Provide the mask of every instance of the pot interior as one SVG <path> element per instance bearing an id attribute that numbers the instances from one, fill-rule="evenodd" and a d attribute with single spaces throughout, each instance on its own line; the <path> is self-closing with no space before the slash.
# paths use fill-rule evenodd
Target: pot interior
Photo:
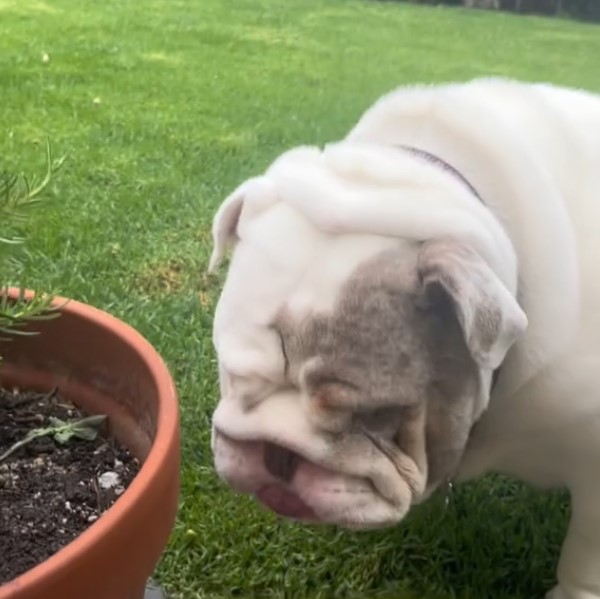
<path id="1" fill-rule="evenodd" d="M 27 336 L 17 336 L 0 343 L 0 355 L 4 358 L 0 368 L 0 385 L 9 388 L 16 386 L 20 388 L 46 392 L 56 387 L 63 396 L 89 413 L 108 415 L 109 434 L 125 445 L 142 463 L 147 457 L 155 435 L 158 416 L 158 384 L 140 350 L 139 335 L 112 317 L 95 311 L 101 318 L 91 318 L 80 312 L 73 312 L 66 310 L 56 319 L 34 323 L 28 328 L 38 334 Z"/>

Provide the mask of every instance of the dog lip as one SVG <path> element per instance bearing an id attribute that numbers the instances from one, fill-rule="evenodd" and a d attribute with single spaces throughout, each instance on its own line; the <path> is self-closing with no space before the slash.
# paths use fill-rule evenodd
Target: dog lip
<path id="1" fill-rule="evenodd" d="M 264 444 L 263 455 L 263 459 L 265 467 L 270 474 L 286 483 L 290 483 L 293 479 L 295 473 L 302 458 L 295 452 L 283 446 L 266 441 Z"/>
<path id="2" fill-rule="evenodd" d="M 281 516 L 295 520 L 304 521 L 318 521 L 318 518 L 314 511 L 295 493 L 289 490 L 285 485 L 275 483 L 264 486 L 254 495 L 260 502 L 272 511 Z"/>
<path id="3" fill-rule="evenodd" d="M 283 450 L 289 452 L 295 456 L 290 462 L 293 462 L 293 468 L 283 460 L 273 468 L 274 465 L 268 465 L 265 459 L 265 452 L 263 448 L 263 464 L 268 473 L 276 480 L 276 484 L 282 485 L 291 483 L 296 470 L 303 460 L 333 473 L 340 472 L 325 461 L 306 454 L 295 444 L 284 442 L 279 438 L 267 437 L 260 435 L 252 435 L 244 436 L 227 431 L 222 427 L 215 424 L 214 429 L 215 434 L 230 442 L 238 444 L 268 445 L 277 446 Z M 365 474 L 359 475 L 348 472 L 342 473 L 362 479 L 371 487 L 373 493 L 389 504 L 395 506 L 399 502 L 394 498 L 389 496 L 377 483 L 374 477 Z M 408 484 L 401 472 L 397 468 L 393 470 Z M 417 495 L 411 488 L 412 504 Z"/>

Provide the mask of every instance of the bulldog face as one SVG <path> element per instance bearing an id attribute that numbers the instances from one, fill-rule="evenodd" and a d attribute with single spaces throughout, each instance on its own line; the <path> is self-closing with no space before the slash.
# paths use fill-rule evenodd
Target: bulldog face
<path id="1" fill-rule="evenodd" d="M 455 472 L 468 440 L 470 429 L 486 406 L 491 373 L 527 322 L 513 297 L 487 264 L 468 244 L 447 235 L 425 241 L 354 231 L 334 231 L 321 227 L 285 199 L 291 194 L 282 177 L 281 161 L 263 177 L 246 182 L 225 201 L 214 220 L 215 266 L 226 243 L 235 239 L 235 249 L 215 316 L 214 341 L 219 360 L 221 399 L 213 416 L 213 450 L 217 474 L 238 492 L 254 494 L 260 502 L 279 514 L 299 520 L 337 524 L 353 528 L 370 528 L 397 523 L 414 503 L 421 501 Z M 340 190 L 323 179 L 324 187 L 342 196 L 357 183 L 347 180 Z M 314 187 L 316 171 L 308 169 L 306 180 Z M 302 181 L 297 178 L 293 193 L 302 195 Z M 296 154 L 287 165 L 298 165 Z"/>

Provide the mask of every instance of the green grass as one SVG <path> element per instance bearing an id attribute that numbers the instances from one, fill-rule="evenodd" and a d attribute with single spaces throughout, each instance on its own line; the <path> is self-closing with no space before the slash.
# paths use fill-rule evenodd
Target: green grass
<path id="1" fill-rule="evenodd" d="M 211 216 L 221 199 L 240 181 L 264 168 L 278 153 L 295 144 L 318 143 L 341 137 L 371 101 L 398 84 L 463 79 L 484 74 L 546 80 L 600 91 L 600 28 L 570 22 L 355 0 L 101 0 L 0 0 L 0 155 L 5 164 L 42 167 L 44 138 L 49 134 L 56 152 L 69 154 L 68 162 L 52 186 L 53 209 L 37 213 L 29 228 L 28 265 L 8 278 L 39 289 L 51 288 L 106 309 L 138 328 L 161 351 L 175 376 L 181 396 L 183 439 L 181 514 L 157 574 L 175 598 L 240 596 L 275 597 L 454 597 L 462 599 L 536 599 L 553 581 L 553 570 L 568 511 L 562 495 L 541 495 L 506 480 L 488 479 L 458 489 L 448 509 L 440 497 L 415 511 L 404 524 L 391 531 L 360 533 L 305 528 L 281 522 L 225 489 L 214 477 L 209 446 L 209 419 L 217 398 L 215 362 L 210 339 L 212 314 L 221 279 L 205 275 Z M 41 62 L 43 52 L 49 53 L 49 65 Z"/>

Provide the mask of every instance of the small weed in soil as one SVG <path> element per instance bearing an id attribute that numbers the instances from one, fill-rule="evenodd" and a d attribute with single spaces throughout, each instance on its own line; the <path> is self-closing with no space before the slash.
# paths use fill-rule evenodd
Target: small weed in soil
<path id="1" fill-rule="evenodd" d="M 5 583 L 45 560 L 78 536 L 102 515 L 117 500 L 134 478 L 139 470 L 139 463 L 124 447 L 100 434 L 95 439 L 87 440 L 74 435 L 61 443 L 51 435 L 37 437 L 15 451 L 0 463 L 0 584 Z M 35 430 L 50 426 L 58 420 L 69 423 L 88 416 L 55 392 L 43 394 L 26 391 L 10 391 L 0 388 L 0 456 Z"/>

